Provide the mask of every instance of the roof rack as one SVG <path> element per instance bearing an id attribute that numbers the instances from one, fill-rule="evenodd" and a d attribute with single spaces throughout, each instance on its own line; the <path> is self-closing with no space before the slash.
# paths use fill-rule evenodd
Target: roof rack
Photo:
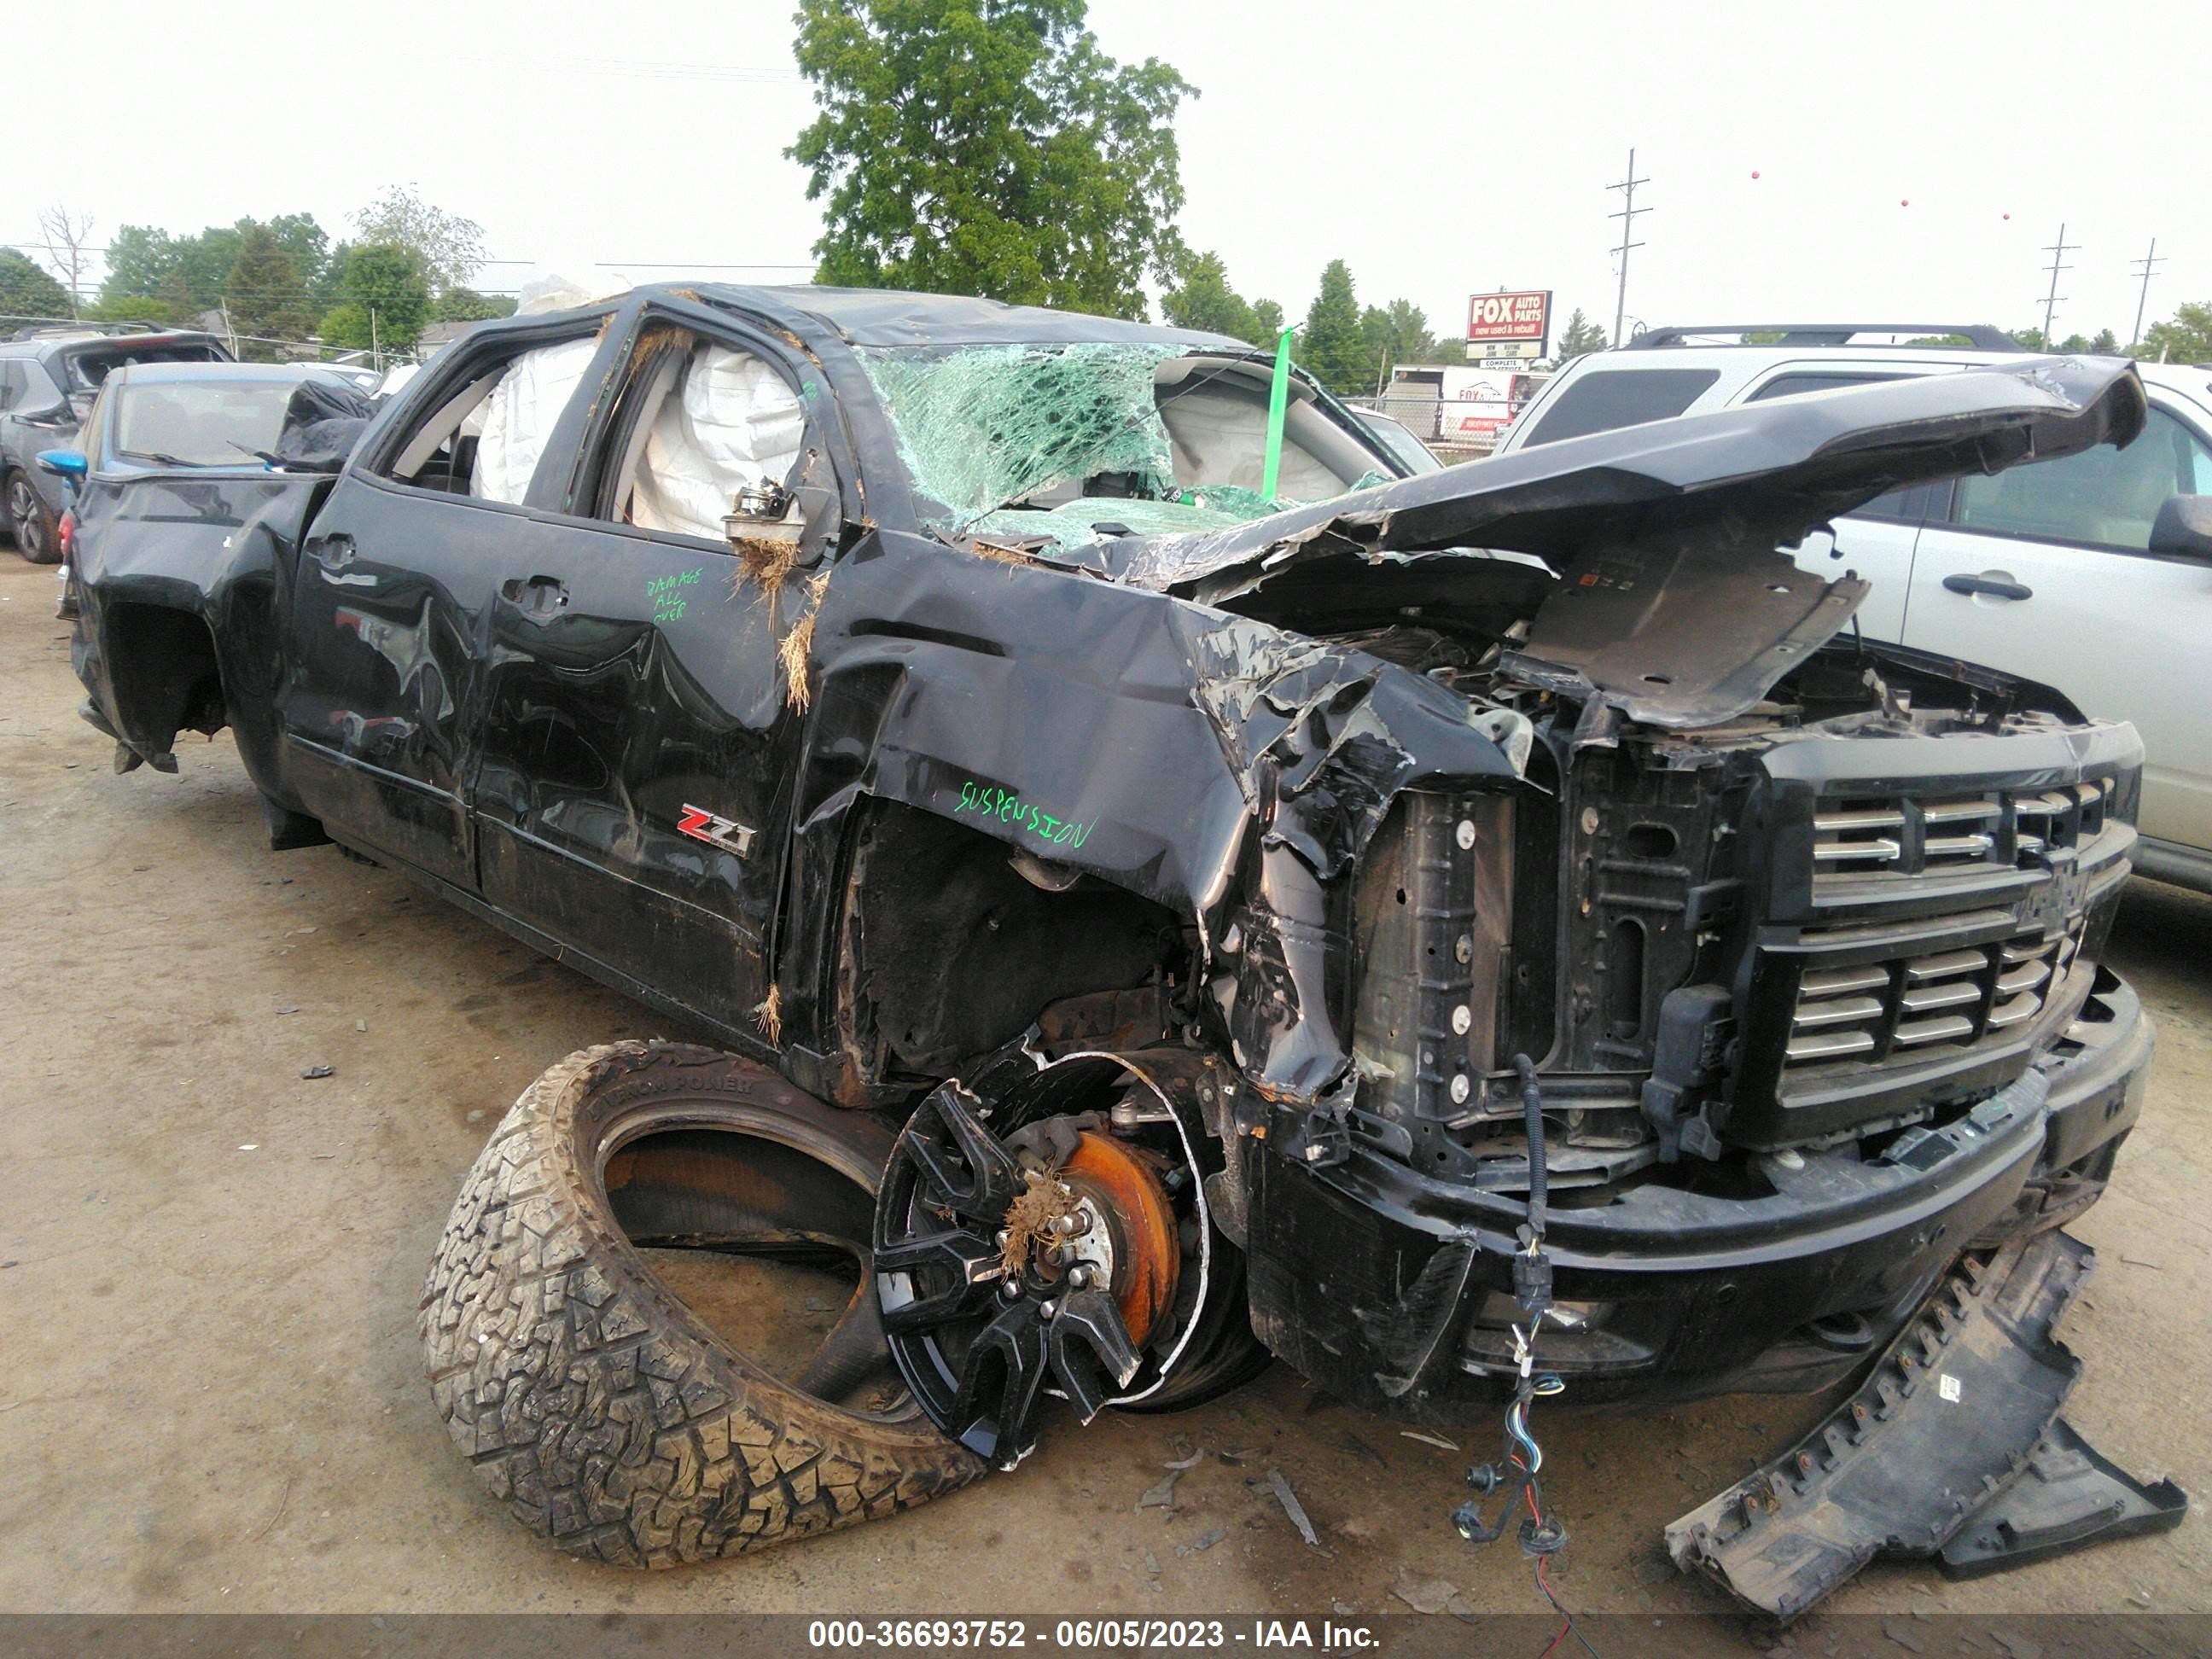
<path id="1" fill-rule="evenodd" d="M 1922 336 L 1955 336 L 1965 339 L 1973 349 L 1993 352 L 2025 353 L 2027 349 L 2004 331 L 1990 325 L 1944 325 L 1917 323 L 1765 324 L 1668 326 L 1644 331 L 1626 342 L 1623 349 L 1656 349 L 1687 344 L 1694 336 L 1766 334 L 1780 335 L 1779 341 L 1764 343 L 1795 347 L 1809 346 L 1834 347 L 1849 345 L 1855 336 L 1873 333 Z"/>

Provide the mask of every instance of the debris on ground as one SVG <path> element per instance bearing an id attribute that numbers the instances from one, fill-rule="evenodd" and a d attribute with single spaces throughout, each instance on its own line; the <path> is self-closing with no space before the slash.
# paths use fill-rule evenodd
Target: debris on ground
<path id="1" fill-rule="evenodd" d="M 301 1078 L 310 1080 L 331 1078 L 336 1073 L 334 1066 L 325 1064 L 312 1066 L 301 1071 Z"/>
<path id="2" fill-rule="evenodd" d="M 1400 1436 L 1455 1453 L 1462 1449 L 1455 1443 L 1442 1436 L 1413 1430 L 1400 1430 Z"/>
<path id="3" fill-rule="evenodd" d="M 1217 1527 L 1208 1530 L 1190 1544 L 1176 1546 L 1177 1556 L 1184 1556 L 1206 1551 L 1223 1540 L 1226 1534 L 1224 1528 Z"/>
<path id="4" fill-rule="evenodd" d="M 1390 1592 L 1419 1613 L 1431 1615 L 1443 1613 L 1460 1593 L 1455 1586 L 1441 1579 L 1419 1579 L 1402 1565 Z"/>
<path id="5" fill-rule="evenodd" d="M 1137 1501 L 1136 1508 L 1140 1510 L 1147 1507 L 1160 1507 L 1172 1511 L 1174 1508 L 1173 1495 L 1175 1486 L 1183 1471 L 1175 1470 L 1168 1474 L 1165 1479 L 1144 1492 Z"/>
<path id="6" fill-rule="evenodd" d="M 1340 1437 L 1342 1442 L 1350 1449 L 1370 1461 L 1377 1467 L 1387 1470 L 1389 1465 L 1378 1451 L 1347 1430 Z"/>
<path id="7" fill-rule="evenodd" d="M 1188 1470 L 1195 1467 L 1204 1460 L 1205 1449 L 1201 1447 L 1180 1461 L 1168 1462 L 1162 1466 L 1168 1470 L 1180 1472 Z"/>
<path id="8" fill-rule="evenodd" d="M 1297 1499 L 1289 1482 L 1278 1468 L 1270 1468 L 1267 1480 L 1283 1509 L 1309 1547 L 1319 1548 L 1319 1541 L 1312 1524 Z"/>
<path id="9" fill-rule="evenodd" d="M 274 1010 L 275 1013 L 279 1016 L 287 1016 L 297 1013 L 301 1011 L 297 1006 L 280 1006 Z"/>

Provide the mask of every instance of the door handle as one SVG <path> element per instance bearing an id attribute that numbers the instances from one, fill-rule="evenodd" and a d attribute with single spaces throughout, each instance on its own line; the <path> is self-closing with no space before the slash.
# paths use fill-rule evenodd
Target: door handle
<path id="1" fill-rule="evenodd" d="M 526 615 L 540 617 L 566 607 L 569 598 L 568 590 L 556 577 L 543 574 L 536 574 L 526 579 L 510 579 L 502 585 L 502 595 Z"/>
<path id="2" fill-rule="evenodd" d="M 1944 577 L 1942 585 L 1947 591 L 1966 595 L 1983 595 L 2010 600 L 2025 600 L 2033 597 L 2033 590 L 2025 585 L 2012 580 L 1978 574 L 1956 574 Z"/>
<path id="3" fill-rule="evenodd" d="M 310 539 L 307 544 L 307 550 L 310 557 L 325 568 L 333 570 L 343 568 L 352 562 L 356 550 L 354 538 L 342 532 L 335 532 Z"/>

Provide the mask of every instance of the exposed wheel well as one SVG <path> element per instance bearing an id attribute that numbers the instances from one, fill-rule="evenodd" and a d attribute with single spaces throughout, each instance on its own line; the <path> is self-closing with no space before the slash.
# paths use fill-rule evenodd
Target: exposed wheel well
<path id="1" fill-rule="evenodd" d="M 106 606 L 102 619 L 110 682 L 116 704 L 113 712 L 123 736 L 150 761 L 171 751 L 178 731 L 189 729 L 211 735 L 228 723 L 216 642 L 208 625 L 198 616 L 172 607 L 125 602 Z"/>
<path id="2" fill-rule="evenodd" d="M 870 808 L 857 836 L 845 894 L 836 975 L 837 1034 L 848 1078 L 873 1096 L 888 1085 L 922 1085 L 1018 1037 L 1048 1007 L 1072 999 L 1139 988 L 1178 971 L 1188 950 L 1184 924 L 1165 908 L 1091 877 L 1032 860 L 1024 875 L 1012 848 L 965 826 L 900 804 L 884 803 Z M 1038 880 L 1067 884 L 1055 891 Z"/>

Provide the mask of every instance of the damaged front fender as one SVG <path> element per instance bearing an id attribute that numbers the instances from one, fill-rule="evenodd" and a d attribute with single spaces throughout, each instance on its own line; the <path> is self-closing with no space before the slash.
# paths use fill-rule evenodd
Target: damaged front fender
<path id="1" fill-rule="evenodd" d="M 821 730 L 797 804 L 804 857 L 819 865 L 838 826 L 860 798 L 899 802 L 966 825 L 1019 855 L 1112 883 L 1193 920 L 1216 1001 L 1251 1081 L 1271 1097 L 1310 1102 L 1348 1066 L 1347 874 L 1400 793 L 1432 782 L 1516 780 L 1532 743 L 1527 720 L 1511 711 L 1484 708 L 1421 675 L 1370 654 L 1166 595 L 1121 590 L 1032 563 L 968 555 L 949 571 L 943 544 L 886 531 L 848 556 L 824 597 L 816 630 Z"/>

